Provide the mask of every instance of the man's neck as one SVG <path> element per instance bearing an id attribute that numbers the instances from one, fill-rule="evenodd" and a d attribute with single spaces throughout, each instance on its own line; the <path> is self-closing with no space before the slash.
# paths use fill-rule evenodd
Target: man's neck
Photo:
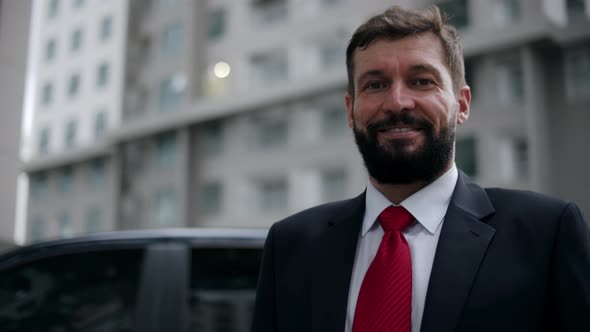
<path id="1" fill-rule="evenodd" d="M 371 177 L 370 180 L 377 190 L 383 194 L 388 200 L 397 205 L 401 203 L 401 202 L 429 184 L 427 182 L 417 182 L 406 184 L 382 184 L 377 181 Z"/>
<path id="2" fill-rule="evenodd" d="M 428 185 L 433 182 L 448 171 L 452 167 L 452 163 L 443 171 L 432 181 L 418 181 L 406 184 L 384 184 L 380 183 L 375 179 L 373 177 L 369 177 L 369 179 L 374 186 L 378 190 L 391 202 L 398 205 L 404 200 Z"/>

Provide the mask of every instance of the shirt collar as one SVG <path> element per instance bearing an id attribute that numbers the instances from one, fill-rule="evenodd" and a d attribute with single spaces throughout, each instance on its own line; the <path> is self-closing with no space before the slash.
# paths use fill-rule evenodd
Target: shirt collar
<path id="1" fill-rule="evenodd" d="M 403 201 L 399 204 L 409 211 L 422 226 L 433 235 L 441 223 L 445 215 L 458 178 L 458 172 L 454 163 L 450 169 L 437 179 Z M 362 236 L 365 236 L 368 231 L 372 228 L 381 212 L 386 208 L 395 204 L 391 203 L 369 180 L 366 193 L 366 206 L 362 230 Z"/>

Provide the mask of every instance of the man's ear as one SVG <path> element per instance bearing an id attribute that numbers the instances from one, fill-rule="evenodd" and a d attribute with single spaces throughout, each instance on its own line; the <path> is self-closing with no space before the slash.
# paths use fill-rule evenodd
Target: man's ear
<path id="1" fill-rule="evenodd" d="M 354 120 L 353 111 L 354 107 L 353 105 L 354 101 L 352 95 L 351 97 L 349 93 L 346 93 L 345 97 L 345 101 L 347 116 L 347 120 L 349 128 L 353 129 L 354 125 Z"/>
<path id="2" fill-rule="evenodd" d="M 458 91 L 458 105 L 457 124 L 463 124 L 468 120 L 470 111 L 471 93 L 469 86 L 465 85 Z"/>

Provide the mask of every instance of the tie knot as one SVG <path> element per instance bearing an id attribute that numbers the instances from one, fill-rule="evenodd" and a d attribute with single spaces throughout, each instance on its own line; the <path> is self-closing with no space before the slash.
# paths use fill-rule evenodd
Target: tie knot
<path id="1" fill-rule="evenodd" d="M 400 231 L 410 224 L 414 219 L 411 213 L 407 211 L 404 207 L 400 206 L 389 206 L 379 215 L 378 219 L 382 226 L 385 231 L 399 230 Z"/>

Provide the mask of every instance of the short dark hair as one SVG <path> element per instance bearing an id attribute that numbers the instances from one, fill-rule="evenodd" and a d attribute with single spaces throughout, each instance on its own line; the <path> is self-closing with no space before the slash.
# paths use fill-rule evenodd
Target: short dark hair
<path id="1" fill-rule="evenodd" d="M 379 39 L 396 39 L 428 32 L 434 33 L 441 41 L 445 54 L 444 62 L 451 76 L 454 91 L 456 92 L 466 84 L 463 53 L 456 29 L 447 23 L 447 18 L 436 5 L 422 10 L 404 9 L 398 6 L 393 6 L 382 13 L 371 18 L 355 31 L 346 50 L 346 61 L 348 80 L 348 92 L 354 99 L 354 54 L 357 49 L 366 49 L 373 42 Z"/>

